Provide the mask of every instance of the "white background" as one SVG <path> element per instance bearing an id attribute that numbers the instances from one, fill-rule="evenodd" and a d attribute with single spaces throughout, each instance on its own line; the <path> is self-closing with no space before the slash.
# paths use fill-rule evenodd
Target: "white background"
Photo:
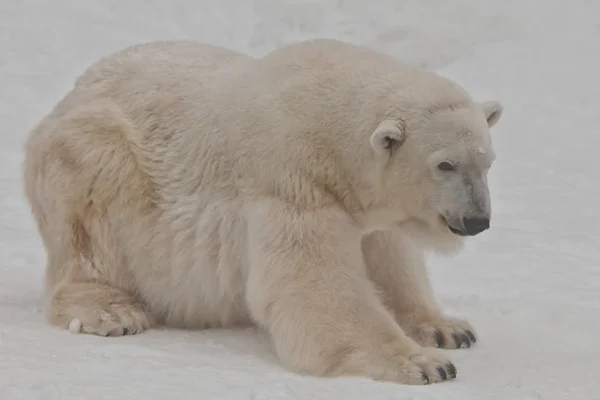
<path id="1" fill-rule="evenodd" d="M 403 399 L 600 400 L 600 177 L 600 79 L 600 2 L 589 0 L 451 0 L 200 1 L 101 0 L 0 0 L 0 306 L 0 399 Z M 191 39 L 225 46 L 259 56 L 281 45 L 314 37 L 330 37 L 368 45 L 457 80 L 479 100 L 498 99 L 505 105 L 505 114 L 493 133 L 498 158 L 490 174 L 494 212 L 491 230 L 472 240 L 466 251 L 452 259 L 433 258 L 430 269 L 437 296 L 449 313 L 469 318 L 481 337 L 473 349 L 447 351 L 459 370 L 458 380 L 424 387 L 412 387 L 360 379 L 317 379 L 298 376 L 281 368 L 263 335 L 253 330 L 193 332 L 153 330 L 134 337 L 106 338 L 71 334 L 48 327 L 40 310 L 45 255 L 22 194 L 20 175 L 23 142 L 29 129 L 69 90 L 76 76 L 94 60 L 131 44 L 164 39 Z"/>

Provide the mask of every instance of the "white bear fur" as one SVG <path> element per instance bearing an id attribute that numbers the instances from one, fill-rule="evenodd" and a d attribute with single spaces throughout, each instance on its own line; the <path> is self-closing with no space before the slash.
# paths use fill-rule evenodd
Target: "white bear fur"
<path id="1" fill-rule="evenodd" d="M 425 253 L 430 249 L 451 253 L 459 248 L 463 238 L 452 234 L 442 222 L 430 188 L 436 183 L 427 164 L 431 151 L 460 146 L 461 158 L 484 154 L 488 168 L 493 156 L 488 129 L 500 116 L 503 107 L 497 102 L 475 103 L 463 89 L 446 79 L 368 49 L 331 40 L 313 40 L 284 47 L 258 60 L 226 49 L 187 42 L 165 42 L 135 46 L 99 61 L 79 77 L 74 88 L 32 131 L 25 147 L 24 186 L 48 256 L 46 272 L 47 314 L 52 324 L 72 331 L 103 335 L 135 334 L 156 325 L 192 328 L 229 327 L 254 323 L 268 333 L 283 364 L 296 372 L 320 376 L 355 375 L 409 384 L 422 384 L 454 378 L 456 369 L 436 347 L 454 348 L 474 343 L 473 329 L 467 322 L 445 316 L 433 297 L 425 266 Z M 460 123 L 470 132 L 453 129 Z"/>

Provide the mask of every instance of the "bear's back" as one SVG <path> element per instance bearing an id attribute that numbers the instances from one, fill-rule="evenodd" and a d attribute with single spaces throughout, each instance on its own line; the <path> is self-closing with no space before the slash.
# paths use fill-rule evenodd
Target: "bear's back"
<path id="1" fill-rule="evenodd" d="M 374 49 L 354 44 L 331 39 L 313 39 L 292 44 L 278 49 L 257 60 L 258 72 L 278 84 L 272 86 L 272 91 L 285 91 L 285 86 L 278 83 L 298 82 L 289 87 L 297 93 L 303 85 L 313 86 L 307 89 L 314 92 L 321 91 L 331 110 L 339 105 L 362 109 L 371 108 L 365 112 L 370 115 L 381 112 L 391 100 L 396 104 L 388 104 L 393 109 L 436 108 L 440 102 L 463 102 L 470 99 L 469 95 L 462 87 L 451 80 L 434 72 L 405 62 L 395 57 Z M 364 100 L 371 99 L 372 108 Z M 353 104 L 351 98 L 356 98 L 357 102 Z"/>
<path id="2" fill-rule="evenodd" d="M 129 80 L 137 80 L 145 84 L 151 84 L 155 82 L 175 82 L 189 79 L 193 79 L 202 81 L 204 76 L 214 73 L 220 74 L 228 67 L 234 66 L 240 62 L 249 62 L 253 61 L 252 57 L 221 47 L 188 41 L 167 41 L 163 42 L 153 42 L 135 45 L 109 55 L 99 60 L 86 69 L 82 75 L 77 78 L 76 87 L 87 88 L 97 85 L 108 85 L 114 82 L 124 83 Z"/>
<path id="3" fill-rule="evenodd" d="M 197 109 L 198 103 L 209 103 L 216 97 L 223 96 L 238 74 L 235 72 L 254 60 L 250 57 L 224 48 L 191 42 L 159 42 L 143 44 L 130 47 L 102 59 L 91 66 L 77 79 L 74 92 L 87 96 L 107 98 L 115 102 L 141 131 L 151 131 L 159 134 L 165 128 L 175 128 L 178 121 Z"/>

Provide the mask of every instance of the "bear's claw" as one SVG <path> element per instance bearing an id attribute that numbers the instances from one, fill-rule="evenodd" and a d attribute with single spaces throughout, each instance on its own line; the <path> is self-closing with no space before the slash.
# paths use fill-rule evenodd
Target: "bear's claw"
<path id="1" fill-rule="evenodd" d="M 456 318 L 441 317 L 438 319 L 422 322 L 421 323 L 402 326 L 409 336 L 422 346 L 449 349 L 471 348 L 477 340 L 472 328 L 466 321 Z"/>

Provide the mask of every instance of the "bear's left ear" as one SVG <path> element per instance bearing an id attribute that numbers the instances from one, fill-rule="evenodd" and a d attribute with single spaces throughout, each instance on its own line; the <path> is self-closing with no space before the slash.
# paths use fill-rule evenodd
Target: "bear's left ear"
<path id="1" fill-rule="evenodd" d="M 404 142 L 405 138 L 404 128 L 396 121 L 390 120 L 383 120 L 378 126 L 371 135 L 370 142 L 371 146 L 376 153 L 376 154 L 389 156 L 391 152 L 401 145 Z"/>
<path id="2" fill-rule="evenodd" d="M 497 101 L 487 101 L 479 104 L 484 112 L 487 121 L 490 128 L 496 124 L 502 115 L 503 111 L 503 107 L 501 103 Z"/>

